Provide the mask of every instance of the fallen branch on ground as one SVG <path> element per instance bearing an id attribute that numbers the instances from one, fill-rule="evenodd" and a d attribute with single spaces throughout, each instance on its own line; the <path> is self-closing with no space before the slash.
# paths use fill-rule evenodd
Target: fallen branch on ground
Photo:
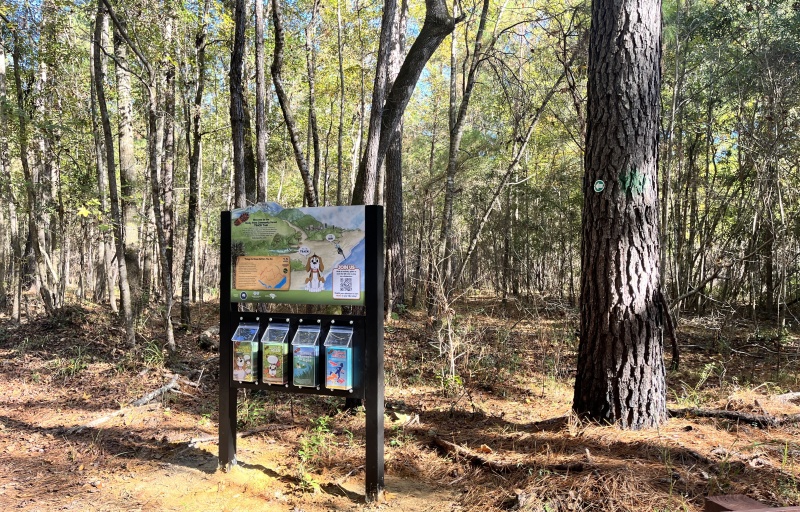
<path id="1" fill-rule="evenodd" d="M 124 414 L 133 408 L 145 405 L 156 398 L 171 390 L 178 389 L 177 376 L 175 376 L 169 383 L 128 404 L 129 405 L 102 417 L 96 419 L 84 425 L 73 427 L 67 430 L 67 434 L 79 433 L 88 428 L 94 428 L 108 421 L 113 418 Z"/>
<path id="2" fill-rule="evenodd" d="M 714 409 L 685 408 L 683 409 L 671 409 L 667 411 L 671 417 L 684 417 L 682 416 L 713 418 L 720 418 L 752 424 L 760 428 L 764 428 L 775 427 L 800 422 L 800 414 L 789 415 L 778 418 L 773 417 L 769 415 L 759 415 L 734 411 Z"/>
<path id="3" fill-rule="evenodd" d="M 177 383 L 178 377 L 174 376 L 170 382 L 135 401 L 130 403 L 129 405 L 134 407 L 143 405 L 162 395 L 168 391 L 172 389 L 177 389 L 178 387 Z"/>
<path id="4" fill-rule="evenodd" d="M 490 460 L 476 453 L 469 449 L 447 441 L 437 437 L 433 437 L 433 443 L 441 450 L 446 453 L 468 461 L 475 466 L 486 468 L 499 473 L 507 473 L 515 471 L 540 470 L 576 472 L 580 472 L 586 470 L 586 464 L 578 462 L 576 463 L 544 465 L 524 464 L 513 462 L 505 462 Z"/>
<path id="5" fill-rule="evenodd" d="M 774 396 L 774 400 L 775 399 L 786 402 L 792 402 L 796 400 L 800 399 L 800 392 L 790 392 Z"/>

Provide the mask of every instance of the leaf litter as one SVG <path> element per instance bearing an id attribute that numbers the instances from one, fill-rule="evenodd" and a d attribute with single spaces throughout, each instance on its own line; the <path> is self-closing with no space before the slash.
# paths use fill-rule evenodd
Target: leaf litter
<path id="1" fill-rule="evenodd" d="M 0 507 L 5 510 L 47 510 L 326 511 L 330 510 L 477 511 L 701 510 L 705 495 L 744 494 L 774 506 L 800 505 L 800 429 L 793 423 L 768 428 L 724 418 L 676 417 L 657 430 L 631 432 L 581 421 L 570 413 L 577 321 L 569 308 L 549 305 L 526 309 L 481 298 L 461 306 L 455 315 L 463 356 L 458 362 L 459 380 L 442 379 L 444 364 L 423 314 L 411 310 L 386 325 L 385 497 L 378 503 L 364 504 L 364 415 L 339 412 L 342 403 L 330 398 L 239 392 L 239 413 L 238 465 L 225 473 L 217 467 L 218 354 L 206 338 L 218 321 L 216 304 L 198 305 L 192 331 L 176 331 L 179 353 L 173 359 L 152 357 L 160 335 L 155 313 L 140 329 L 137 348 L 123 346 L 123 334 L 108 309 L 93 305 L 69 306 L 55 318 L 15 326 L 0 316 L 0 487 Z M 753 354 L 751 327 L 740 322 L 708 327 L 701 318 L 684 321 L 679 332 L 684 349 L 681 371 L 668 374 L 670 409 L 697 407 L 780 417 L 800 413 L 800 405 L 779 395 L 800 390 L 796 370 L 797 336 L 783 340 L 779 358 Z M 132 406 L 136 400 L 163 387 L 168 388 L 144 405 Z M 719 350 L 722 330 L 726 348 Z"/>

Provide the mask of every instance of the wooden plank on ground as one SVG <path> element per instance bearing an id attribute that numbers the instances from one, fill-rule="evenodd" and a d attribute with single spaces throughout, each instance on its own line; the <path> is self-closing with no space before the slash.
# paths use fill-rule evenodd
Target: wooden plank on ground
<path id="1" fill-rule="evenodd" d="M 800 512 L 800 506 L 784 507 L 778 508 L 770 507 L 758 501 L 743 495 L 725 495 L 723 496 L 713 496 L 705 498 L 705 503 L 704 512 L 727 512 L 731 511 L 748 512 L 788 512 L 793 511 Z"/>

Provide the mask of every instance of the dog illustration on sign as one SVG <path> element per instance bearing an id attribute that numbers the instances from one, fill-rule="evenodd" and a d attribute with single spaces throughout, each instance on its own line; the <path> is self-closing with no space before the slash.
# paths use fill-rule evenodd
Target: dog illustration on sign
<path id="1" fill-rule="evenodd" d="M 321 292 L 324 288 L 325 279 L 322 274 L 324 270 L 324 265 L 321 258 L 317 254 L 313 254 L 307 259 L 306 270 L 309 274 L 305 281 L 306 284 L 305 289 L 311 292 Z"/>

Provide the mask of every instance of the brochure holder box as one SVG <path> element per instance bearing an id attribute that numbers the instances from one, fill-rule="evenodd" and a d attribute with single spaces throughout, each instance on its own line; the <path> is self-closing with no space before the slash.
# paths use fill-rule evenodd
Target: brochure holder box
<path id="1" fill-rule="evenodd" d="M 244 322 L 239 324 L 232 337 L 233 347 L 233 367 L 232 380 L 238 382 L 248 382 L 253 383 L 257 382 L 257 374 L 256 367 L 258 356 L 258 349 L 257 336 L 259 329 L 259 323 L 254 323 Z"/>
<path id="2" fill-rule="evenodd" d="M 289 351 L 288 336 L 290 325 L 287 323 L 271 322 L 268 325 L 261 339 L 262 359 L 262 382 L 273 385 L 287 385 L 289 380 L 289 370 L 290 364 L 288 354 Z"/>
<path id="3" fill-rule="evenodd" d="M 318 387 L 319 383 L 317 377 L 318 371 L 319 349 L 320 327 L 316 326 L 300 325 L 296 331 L 292 342 L 293 350 L 293 385 L 297 387 Z"/>
<path id="4" fill-rule="evenodd" d="M 324 343 L 326 360 L 325 369 L 326 378 L 325 387 L 329 389 L 352 390 L 353 355 L 352 352 L 352 345 L 353 329 L 349 327 L 340 327 L 336 326 L 330 328 Z"/>

